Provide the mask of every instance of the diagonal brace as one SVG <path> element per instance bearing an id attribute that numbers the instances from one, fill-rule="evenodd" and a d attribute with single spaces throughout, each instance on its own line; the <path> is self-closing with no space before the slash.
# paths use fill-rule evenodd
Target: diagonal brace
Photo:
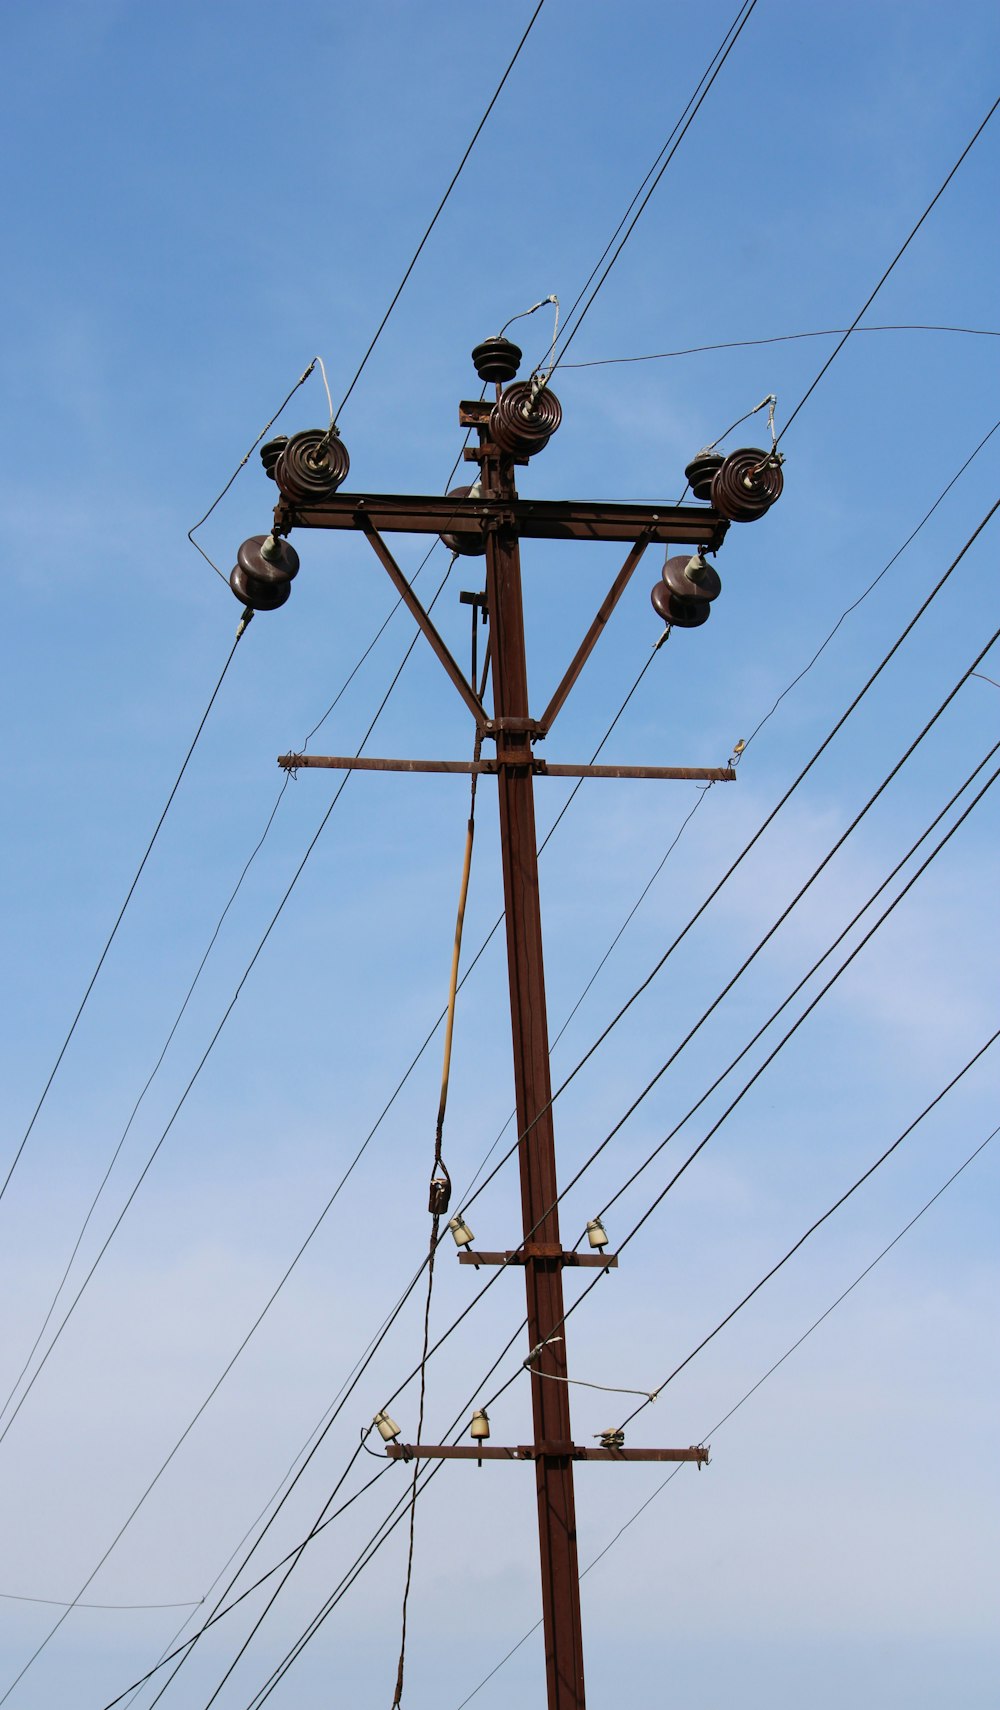
<path id="1" fill-rule="evenodd" d="M 380 535 L 369 519 L 361 517 L 359 524 L 386 570 L 398 593 L 427 639 L 479 726 L 484 726 L 488 721 L 484 706 L 464 675 L 437 629 Z"/>
<path id="2" fill-rule="evenodd" d="M 590 626 L 577 652 L 552 697 L 539 722 L 542 732 L 547 733 L 576 682 L 634 572 L 650 540 L 652 531 L 646 529 L 635 543 Z"/>

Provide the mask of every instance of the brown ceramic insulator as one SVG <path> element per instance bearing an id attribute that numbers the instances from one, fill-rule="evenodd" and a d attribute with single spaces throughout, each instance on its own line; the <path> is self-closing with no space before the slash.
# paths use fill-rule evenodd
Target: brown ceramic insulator
<path id="1" fill-rule="evenodd" d="M 448 532 L 440 535 L 440 539 L 447 549 L 462 556 L 484 556 L 486 551 L 485 537 L 481 532 L 475 533 Z M 465 485 L 449 490 L 447 497 L 460 500 L 467 499 L 473 489 L 469 486 Z"/>
<path id="2" fill-rule="evenodd" d="M 706 449 L 699 452 L 685 468 L 685 476 L 695 499 L 706 501 L 711 500 L 711 486 L 713 477 L 724 461 L 722 455 Z"/>
<path id="3" fill-rule="evenodd" d="M 260 457 L 266 474 L 273 480 L 278 459 L 288 442 L 288 435 L 278 435 L 262 444 L 260 448 Z"/>
<path id="4" fill-rule="evenodd" d="M 721 515 L 735 522 L 748 522 L 760 518 L 780 496 L 784 484 L 780 463 L 775 455 L 756 448 L 745 448 L 731 452 L 724 460 L 711 482 L 711 500 L 714 507 Z"/>
<path id="5" fill-rule="evenodd" d="M 561 423 L 562 411 L 558 398 L 546 387 L 541 388 L 532 402 L 532 386 L 530 382 L 518 382 L 508 387 L 493 406 L 489 417 L 489 430 L 494 443 L 509 455 L 529 457 L 542 450 Z"/>
<path id="6" fill-rule="evenodd" d="M 674 595 L 686 600 L 698 600 L 710 602 L 719 596 L 722 584 L 716 570 L 698 555 L 684 554 L 666 559 L 662 572 L 662 580 Z M 700 568 L 700 575 L 688 576 L 688 567 L 693 564 Z"/>
<path id="7" fill-rule="evenodd" d="M 688 628 L 698 627 L 707 621 L 711 611 L 710 600 L 683 598 L 674 593 L 664 581 L 660 579 L 651 590 L 651 601 L 656 612 L 668 624 L 675 627 Z"/>
<path id="8" fill-rule="evenodd" d="M 284 604 L 290 594 L 290 582 L 298 572 L 300 562 L 297 552 L 287 541 L 259 534 L 245 541 L 239 548 L 236 565 L 230 575 L 230 586 L 238 599 L 257 610 L 272 610 Z M 273 542 L 267 556 L 262 550 L 266 541 Z"/>
<path id="9" fill-rule="evenodd" d="M 232 571 L 229 579 L 231 588 L 240 603 L 255 610 L 264 611 L 277 609 L 288 600 L 290 593 L 290 581 L 268 584 L 249 576 L 238 563 Z"/>
<path id="10" fill-rule="evenodd" d="M 485 383 L 505 383 L 515 378 L 522 359 L 522 350 L 511 341 L 500 335 L 486 339 L 472 350 L 472 359 L 479 377 Z"/>
<path id="11" fill-rule="evenodd" d="M 276 464 L 274 477 L 283 495 L 294 505 L 304 505 L 331 497 L 346 478 L 350 465 L 348 453 L 339 437 L 320 430 L 306 430 L 292 436 L 282 450 Z"/>

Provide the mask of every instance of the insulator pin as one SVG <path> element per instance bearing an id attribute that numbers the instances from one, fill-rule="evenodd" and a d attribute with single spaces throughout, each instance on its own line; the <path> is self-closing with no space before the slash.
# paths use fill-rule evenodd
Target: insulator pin
<path id="1" fill-rule="evenodd" d="M 783 484 L 780 455 L 755 448 L 745 448 L 731 452 L 723 461 L 711 481 L 711 500 L 714 507 L 721 515 L 734 522 L 750 522 L 762 516 L 781 495 Z"/>

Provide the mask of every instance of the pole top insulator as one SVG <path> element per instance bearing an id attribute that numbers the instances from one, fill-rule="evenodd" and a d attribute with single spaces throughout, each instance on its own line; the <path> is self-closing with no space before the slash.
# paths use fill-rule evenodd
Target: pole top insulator
<path id="1" fill-rule="evenodd" d="M 479 377 L 484 383 L 505 383 L 515 379 L 522 359 L 522 351 L 516 344 L 499 334 L 485 340 L 472 350 L 472 359 Z"/>

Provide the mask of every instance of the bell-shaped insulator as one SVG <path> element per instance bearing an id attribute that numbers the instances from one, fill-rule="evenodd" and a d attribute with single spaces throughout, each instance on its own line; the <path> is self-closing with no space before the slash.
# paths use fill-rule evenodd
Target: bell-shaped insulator
<path id="1" fill-rule="evenodd" d="M 281 450 L 275 466 L 274 477 L 283 495 L 294 505 L 302 506 L 322 501 L 335 493 L 349 473 L 350 461 L 346 448 L 335 431 L 305 430 L 292 436 Z"/>
<path id="2" fill-rule="evenodd" d="M 374 1416 L 373 1423 L 384 1441 L 391 1442 L 399 1437 L 401 1428 L 391 1417 L 386 1410 L 382 1410 Z"/>
<path id="3" fill-rule="evenodd" d="M 288 442 L 288 435 L 278 435 L 260 445 L 260 458 L 266 474 L 273 480 L 278 459 Z"/>
<path id="4" fill-rule="evenodd" d="M 750 522 L 762 516 L 781 495 L 783 484 L 780 454 L 755 448 L 744 448 L 732 452 L 726 456 L 711 481 L 711 503 L 721 515 L 734 522 Z"/>
<path id="5" fill-rule="evenodd" d="M 297 552 L 285 539 L 260 535 L 248 538 L 239 548 L 236 565 L 230 575 L 230 587 L 243 605 L 262 611 L 278 609 L 289 599 L 291 581 L 298 572 L 300 560 Z"/>
<path id="6" fill-rule="evenodd" d="M 608 1236 L 600 1218 L 594 1218 L 587 1221 L 586 1231 L 590 1247 L 594 1249 L 602 1249 L 608 1245 Z"/>
<path id="7" fill-rule="evenodd" d="M 451 1181 L 446 1172 L 435 1176 L 430 1181 L 428 1208 L 432 1216 L 441 1216 L 447 1211 L 451 1193 Z"/>
<path id="8" fill-rule="evenodd" d="M 711 499 L 711 488 L 712 478 L 724 460 L 722 455 L 706 448 L 699 452 L 685 468 L 685 476 L 695 499 L 707 501 Z"/>
<path id="9" fill-rule="evenodd" d="M 486 339 L 472 350 L 472 359 L 479 377 L 484 383 L 505 383 L 515 378 L 522 358 L 522 350 L 504 336 L 500 335 Z"/>
<path id="10" fill-rule="evenodd" d="M 651 599 L 655 610 L 670 625 L 681 628 L 697 627 L 706 622 L 710 614 L 710 606 L 721 590 L 721 579 L 701 553 L 693 555 L 685 554 L 666 559 L 659 582 L 652 588 Z"/>
<path id="11" fill-rule="evenodd" d="M 562 410 L 558 398 L 545 385 L 535 390 L 531 382 L 518 382 L 508 387 L 491 409 L 489 421 L 490 434 L 495 444 L 510 456 L 530 457 L 544 448 L 562 421 Z"/>
<path id="12" fill-rule="evenodd" d="M 484 533 L 465 532 L 444 532 L 439 537 L 447 549 L 462 556 L 483 556 L 486 551 L 486 543 Z M 461 500 L 480 497 L 480 487 L 478 482 L 473 486 L 463 485 L 449 490 L 448 497 Z"/>
<path id="13" fill-rule="evenodd" d="M 473 1233 L 463 1218 L 459 1214 L 449 1220 L 448 1227 L 458 1248 L 468 1247 L 474 1239 Z"/>
<path id="14" fill-rule="evenodd" d="M 470 1433 L 473 1439 L 479 1441 L 484 1441 L 490 1438 L 490 1425 L 488 1415 L 485 1409 L 476 1409 L 473 1413 L 470 1426 Z"/>

